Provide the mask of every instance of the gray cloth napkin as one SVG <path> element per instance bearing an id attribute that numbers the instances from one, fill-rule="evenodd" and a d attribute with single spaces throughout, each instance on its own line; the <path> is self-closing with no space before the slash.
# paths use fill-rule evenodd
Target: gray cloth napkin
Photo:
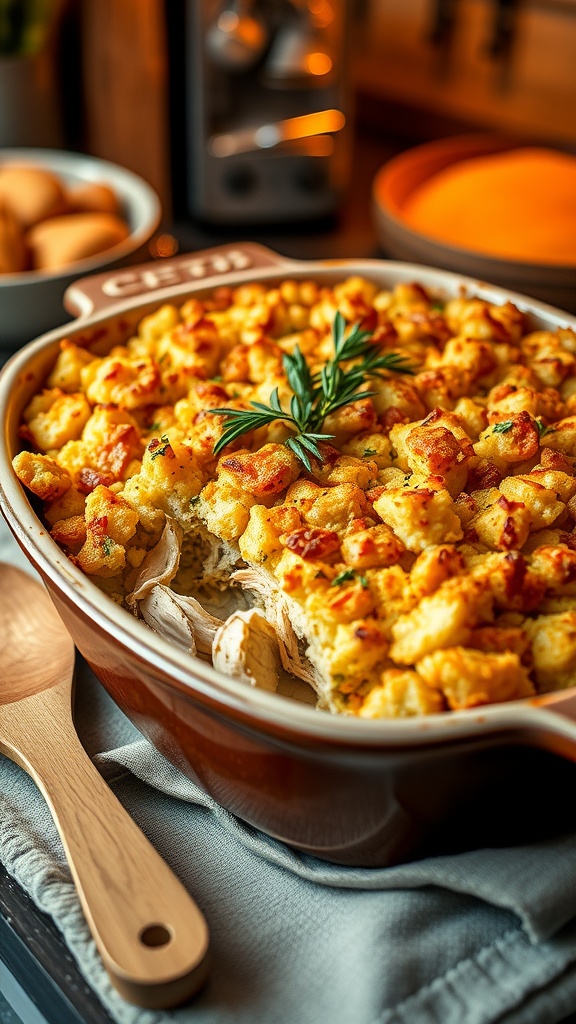
<path id="1" fill-rule="evenodd" d="M 197 900 L 210 924 L 213 963 L 208 985 L 191 1004 L 170 1012 L 143 1011 L 126 1004 L 110 986 L 82 915 L 57 833 L 42 797 L 24 772 L 0 756 L 0 860 L 41 909 L 53 917 L 83 974 L 117 1024 L 494 1024 L 556 1024 L 576 1009 L 576 834 L 503 849 L 489 849 L 432 858 L 383 870 L 335 867 L 294 851 L 232 817 L 169 764 L 130 724 L 80 659 L 77 679 L 76 724 L 84 745 L 122 803 Z M 1 523 L 0 559 L 27 565 Z"/>

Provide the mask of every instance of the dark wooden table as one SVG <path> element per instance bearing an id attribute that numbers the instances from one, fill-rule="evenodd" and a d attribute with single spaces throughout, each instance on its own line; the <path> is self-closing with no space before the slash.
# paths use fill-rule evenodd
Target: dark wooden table
<path id="1" fill-rule="evenodd" d="M 0 994 L 0 1024 L 99 1024 L 113 1024 L 100 1002 L 83 979 L 57 928 L 49 917 L 41 911 L 0 865 Z"/>

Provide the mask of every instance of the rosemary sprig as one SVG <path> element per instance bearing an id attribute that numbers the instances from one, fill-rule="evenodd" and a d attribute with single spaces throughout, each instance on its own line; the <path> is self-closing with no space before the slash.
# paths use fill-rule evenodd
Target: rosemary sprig
<path id="1" fill-rule="evenodd" d="M 322 463 L 322 456 L 318 442 L 332 440 L 334 435 L 321 432 L 324 421 L 329 414 L 361 397 L 372 397 L 375 391 L 359 391 L 368 380 L 384 376 L 384 371 L 412 373 L 412 369 L 404 358 L 396 352 L 382 354 L 377 345 L 370 343 L 371 333 L 354 324 L 345 336 L 345 319 L 338 311 L 335 316 L 332 330 L 334 353 L 317 374 L 312 374 L 304 356 L 297 345 L 291 354 L 283 355 L 284 370 L 293 393 L 288 413 L 280 404 L 278 387 L 272 391 L 268 405 L 260 402 L 250 402 L 251 409 L 216 408 L 210 412 L 224 416 L 231 421 L 214 447 L 215 454 L 242 435 L 278 420 L 288 422 L 295 432 L 284 442 L 309 471 L 311 467 L 310 455 Z M 357 360 L 344 369 L 342 364 Z"/>

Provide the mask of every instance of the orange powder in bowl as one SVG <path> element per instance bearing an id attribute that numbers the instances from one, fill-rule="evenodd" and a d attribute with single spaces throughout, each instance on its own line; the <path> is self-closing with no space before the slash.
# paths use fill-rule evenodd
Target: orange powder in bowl
<path id="1" fill-rule="evenodd" d="M 494 257 L 534 263 L 576 266 L 576 157 L 544 148 L 529 147 L 463 160 L 437 173 L 416 189 L 406 201 L 403 208 L 403 222 L 414 231 L 439 241 Z"/>

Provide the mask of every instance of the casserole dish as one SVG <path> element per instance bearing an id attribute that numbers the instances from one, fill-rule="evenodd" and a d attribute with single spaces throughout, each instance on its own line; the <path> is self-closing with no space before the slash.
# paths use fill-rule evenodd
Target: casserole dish
<path id="1" fill-rule="evenodd" d="M 576 690 L 571 690 L 474 710 L 399 720 L 362 720 L 325 714 L 290 696 L 247 688 L 220 674 L 204 662 L 178 650 L 108 598 L 68 560 L 49 535 L 11 470 L 23 408 L 45 380 L 63 338 L 85 346 L 97 340 L 100 347 L 128 338 L 139 321 L 168 301 L 181 302 L 221 285 L 309 278 L 328 284 L 352 274 L 367 276 L 383 287 L 412 279 L 447 298 L 466 292 L 499 304 L 509 298 L 530 315 L 534 329 L 574 325 L 568 314 L 461 276 L 415 265 L 367 260 L 302 262 L 287 260 L 248 242 L 94 277 L 73 285 L 66 294 L 67 307 L 81 319 L 30 344 L 7 363 L 0 380 L 3 427 L 0 439 L 0 507 L 18 542 L 41 575 L 78 648 L 121 709 L 167 758 L 232 812 L 262 830 L 302 850 L 338 863 L 373 866 L 390 864 L 432 849 L 517 839 L 533 827 L 566 828 L 570 812 L 560 813 L 564 785 L 574 780 L 571 760 L 576 760 Z M 448 833 L 444 823 L 460 814 L 457 830 Z M 547 787 L 538 815 L 533 807 Z"/>

